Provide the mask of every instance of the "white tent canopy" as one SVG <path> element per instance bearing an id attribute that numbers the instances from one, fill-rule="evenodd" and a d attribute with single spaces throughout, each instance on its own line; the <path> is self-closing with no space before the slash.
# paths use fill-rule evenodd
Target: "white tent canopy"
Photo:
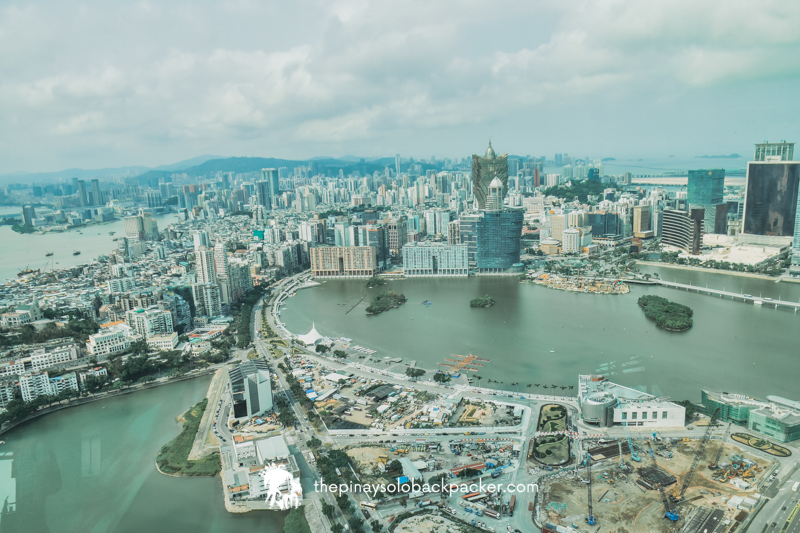
<path id="1" fill-rule="evenodd" d="M 316 329 L 314 324 L 312 322 L 312 328 L 307 334 L 298 336 L 298 340 L 302 342 L 307 346 L 311 346 L 317 344 L 323 337 Z"/>

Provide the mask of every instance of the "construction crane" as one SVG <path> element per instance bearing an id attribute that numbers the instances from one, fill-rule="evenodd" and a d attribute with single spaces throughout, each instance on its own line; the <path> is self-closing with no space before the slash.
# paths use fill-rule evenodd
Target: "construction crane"
<path id="1" fill-rule="evenodd" d="M 625 433 L 631 457 L 632 460 L 636 462 L 640 462 L 640 458 L 634 449 L 633 444 L 631 438 L 629 434 L 627 423 L 626 422 L 624 426 L 625 430 Z"/>
<path id="2" fill-rule="evenodd" d="M 653 451 L 651 443 L 648 440 L 648 451 L 653 464 L 653 466 L 657 466 L 655 455 L 654 451 Z"/>
<path id="3" fill-rule="evenodd" d="M 670 505 L 669 500 L 666 496 L 660 484 L 658 490 L 660 494 L 665 515 L 666 518 L 673 522 L 677 522 L 680 517 L 677 511 L 671 509 Z"/>
<path id="4" fill-rule="evenodd" d="M 714 426 L 721 408 L 717 408 L 711 418 L 704 434 L 698 445 L 695 455 L 689 470 L 684 477 L 683 483 L 679 492 L 674 498 L 673 502 L 677 503 L 682 501 L 685 493 L 688 488 L 701 460 L 706 446 L 712 434 L 712 429 Z"/>
<path id="5" fill-rule="evenodd" d="M 709 469 L 713 470 L 719 467 L 719 464 L 718 464 L 724 449 L 725 442 L 729 434 L 731 429 L 732 423 L 729 423 L 723 436 L 721 440 L 720 446 L 714 458 L 709 465 Z"/>
<path id="6" fill-rule="evenodd" d="M 591 460 L 591 456 L 587 450 L 586 457 L 587 470 L 588 484 L 588 516 L 586 517 L 586 521 L 588 525 L 596 525 L 596 521 L 593 515 L 592 487 Z"/>
<path id="7" fill-rule="evenodd" d="M 618 440 L 619 453 L 620 461 L 620 468 L 623 469 L 625 468 L 625 464 L 623 458 L 623 453 L 621 443 L 622 445 L 621 441 Z"/>

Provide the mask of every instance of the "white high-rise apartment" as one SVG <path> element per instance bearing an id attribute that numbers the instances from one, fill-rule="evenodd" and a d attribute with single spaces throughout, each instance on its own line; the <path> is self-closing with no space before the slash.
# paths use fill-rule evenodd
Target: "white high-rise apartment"
<path id="1" fill-rule="evenodd" d="M 204 246 L 201 246 L 196 252 L 196 264 L 197 282 L 201 284 L 212 283 L 216 283 L 218 282 L 215 260 L 215 251 Z"/>

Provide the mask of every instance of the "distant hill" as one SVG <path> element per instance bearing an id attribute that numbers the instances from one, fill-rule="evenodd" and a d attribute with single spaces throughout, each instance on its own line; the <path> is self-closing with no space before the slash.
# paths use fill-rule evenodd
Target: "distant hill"
<path id="1" fill-rule="evenodd" d="M 735 154 L 725 155 L 709 155 L 695 156 L 696 158 L 711 159 L 738 159 L 742 157 L 741 155 L 734 153 Z"/>
<path id="2" fill-rule="evenodd" d="M 113 168 L 91 169 L 90 170 L 74 168 L 51 172 L 15 172 L 0 175 L 0 183 L 22 182 L 26 183 L 42 181 L 46 182 L 61 179 L 70 179 L 74 177 L 82 179 L 102 179 L 108 177 L 131 176 L 137 176 L 150 171 L 177 171 L 201 164 L 209 160 L 223 157 L 214 155 L 204 155 L 167 165 L 163 165 L 153 168 L 142 166 L 130 166 Z M 162 176 L 163 172 L 157 175 Z"/>

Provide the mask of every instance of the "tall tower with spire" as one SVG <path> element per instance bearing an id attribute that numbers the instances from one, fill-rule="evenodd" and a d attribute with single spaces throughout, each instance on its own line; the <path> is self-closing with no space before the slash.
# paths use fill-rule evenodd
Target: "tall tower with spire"
<path id="1" fill-rule="evenodd" d="M 502 185 L 502 193 L 500 199 L 500 206 L 508 190 L 507 186 L 508 176 L 508 153 L 497 156 L 490 140 L 484 156 L 473 155 L 472 174 L 473 194 L 478 203 L 478 209 L 486 209 L 490 185 L 496 178 Z"/>

